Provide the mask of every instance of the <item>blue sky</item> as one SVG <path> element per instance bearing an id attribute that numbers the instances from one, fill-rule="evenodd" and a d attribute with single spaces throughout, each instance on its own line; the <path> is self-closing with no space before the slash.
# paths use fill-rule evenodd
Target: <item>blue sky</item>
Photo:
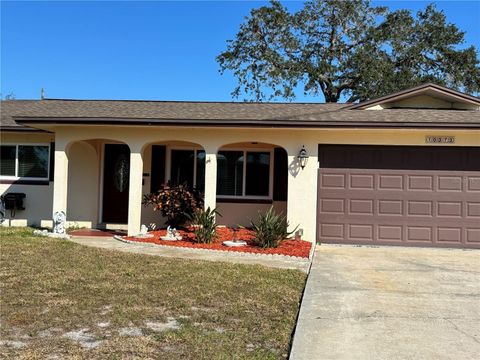
<path id="1" fill-rule="evenodd" d="M 51 98 L 189 100 L 232 101 L 230 94 L 237 82 L 231 74 L 220 75 L 215 58 L 225 48 L 226 40 L 234 38 L 240 24 L 253 8 L 261 6 L 264 2 L 250 1 L 178 2 L 72 2 L 49 2 L 1 1 L 1 90 L 2 96 L 12 93 L 19 99 L 40 97 L 40 88 L 45 87 L 45 96 Z M 466 32 L 466 43 L 480 48 L 480 1 L 440 1 L 435 4 L 446 13 L 448 20 Z M 373 5 L 386 5 L 393 9 L 408 8 L 415 11 L 424 7 L 430 2 L 420 1 L 375 1 Z M 297 101 L 323 101 L 322 97 L 305 96 L 299 91 Z M 302 2 L 283 2 L 291 10 L 301 8 Z"/>

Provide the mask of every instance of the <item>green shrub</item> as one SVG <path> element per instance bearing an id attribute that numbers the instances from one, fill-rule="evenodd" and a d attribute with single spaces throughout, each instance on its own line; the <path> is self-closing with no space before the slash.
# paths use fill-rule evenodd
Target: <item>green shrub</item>
<path id="1" fill-rule="evenodd" d="M 255 241 L 258 246 L 265 248 L 277 247 L 280 241 L 287 238 L 295 232 L 298 226 L 292 231 L 288 233 L 288 222 L 286 216 L 281 213 L 276 215 L 272 205 L 268 211 L 260 215 L 258 222 L 251 221 L 251 227 L 255 234 Z"/>
<path id="2" fill-rule="evenodd" d="M 167 219 L 166 224 L 176 228 L 183 226 L 186 222 L 194 213 L 197 209 L 201 209 L 203 206 L 203 201 L 199 192 L 195 190 L 189 190 L 186 185 L 178 185 L 164 184 L 157 193 L 145 195 L 142 203 L 146 206 L 153 206 L 153 211 L 160 211 Z"/>
<path id="3" fill-rule="evenodd" d="M 211 210 L 209 206 L 206 210 L 201 209 L 197 209 L 192 216 L 189 217 L 189 219 L 194 228 L 193 232 L 194 232 L 197 242 L 202 243 L 211 244 L 216 237 L 216 226 L 215 215 L 222 215 L 215 209 Z"/>

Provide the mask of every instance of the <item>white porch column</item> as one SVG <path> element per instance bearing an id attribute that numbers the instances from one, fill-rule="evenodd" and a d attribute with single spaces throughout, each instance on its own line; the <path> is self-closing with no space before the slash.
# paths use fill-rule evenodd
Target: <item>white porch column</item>
<path id="1" fill-rule="evenodd" d="M 56 139 L 55 145 L 55 149 L 51 149 L 51 151 L 55 151 L 54 156 L 54 164 L 50 164 L 54 167 L 53 202 L 52 220 L 54 218 L 52 231 L 61 234 L 65 234 L 65 226 L 67 206 L 68 176 L 68 166 L 67 143 Z M 58 220 L 57 225 L 54 219 Z M 61 215 L 62 211 L 65 216 Z"/>
<path id="2" fill-rule="evenodd" d="M 287 217 L 289 222 L 290 232 L 298 225 L 299 229 L 303 229 L 303 234 L 302 239 L 313 242 L 317 241 L 316 240 L 317 212 L 317 188 L 318 166 L 318 145 L 305 143 L 305 148 L 309 157 L 305 168 L 301 170 L 297 157 L 302 144 L 296 148 L 291 148 L 287 150 L 288 154 L 288 188 Z"/>
<path id="3" fill-rule="evenodd" d="M 141 222 L 142 196 L 143 165 L 143 160 L 141 150 L 141 148 L 137 148 L 130 146 L 131 153 L 130 154 L 130 165 L 129 188 L 128 218 L 128 235 L 132 236 L 140 234 Z"/>
<path id="4" fill-rule="evenodd" d="M 205 160 L 205 179 L 204 202 L 204 207 L 206 210 L 209 206 L 212 210 L 216 208 L 217 177 L 217 147 L 211 147 L 209 148 L 205 148 L 206 159 Z"/>

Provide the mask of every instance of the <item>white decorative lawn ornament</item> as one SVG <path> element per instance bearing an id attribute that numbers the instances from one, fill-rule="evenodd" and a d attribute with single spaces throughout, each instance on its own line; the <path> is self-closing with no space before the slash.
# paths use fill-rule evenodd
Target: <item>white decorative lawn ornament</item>
<path id="1" fill-rule="evenodd" d="M 222 244 L 225 246 L 230 247 L 239 247 L 246 246 L 247 244 L 247 242 L 243 240 L 238 240 L 237 237 L 237 230 L 235 229 L 233 229 L 233 240 L 224 241 Z"/>
<path id="2" fill-rule="evenodd" d="M 63 211 L 58 211 L 54 213 L 53 218 L 53 233 L 56 234 L 66 234 L 66 213 Z"/>
<path id="3" fill-rule="evenodd" d="M 151 238 L 155 235 L 148 233 L 148 229 L 146 225 L 142 224 L 141 227 L 139 235 L 138 235 L 135 237 L 142 238 Z"/>
<path id="4" fill-rule="evenodd" d="M 40 236 L 45 236 L 57 238 L 63 238 L 67 239 L 71 237 L 66 232 L 66 215 L 65 211 L 59 211 L 54 213 L 53 218 L 53 225 L 52 232 L 48 232 L 47 230 L 35 230 L 33 235 Z"/>
<path id="5" fill-rule="evenodd" d="M 175 228 L 171 228 L 169 225 L 167 228 L 167 235 L 165 236 L 161 236 L 160 239 L 166 241 L 175 241 L 182 240 L 182 236 L 180 234 Z"/>
<path id="6" fill-rule="evenodd" d="M 245 246 L 247 245 L 246 241 L 240 240 L 232 241 L 234 240 L 230 240 L 228 241 L 224 241 L 223 244 L 224 246 L 231 247 L 240 247 Z"/>

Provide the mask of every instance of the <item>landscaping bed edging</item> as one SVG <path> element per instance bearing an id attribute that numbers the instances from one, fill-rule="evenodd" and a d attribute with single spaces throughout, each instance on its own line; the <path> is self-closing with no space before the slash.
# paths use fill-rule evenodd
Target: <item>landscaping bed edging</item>
<path id="1" fill-rule="evenodd" d="M 173 248 L 185 251 L 191 251 L 212 253 L 219 253 L 217 252 L 227 253 L 232 256 L 247 257 L 251 256 L 258 257 L 266 257 L 274 259 L 283 260 L 290 260 L 301 261 L 306 263 L 310 263 L 311 257 L 289 256 L 291 255 L 273 254 L 259 253 L 243 251 L 243 252 L 228 250 L 213 249 L 209 249 L 189 247 L 182 247 L 167 245 L 158 244 L 150 242 L 130 240 L 125 238 L 124 236 L 114 235 L 113 237 L 115 240 L 130 244 L 135 244 L 144 246 L 159 247 L 171 249 Z M 311 248 L 314 248 L 314 244 L 312 244 Z"/>

